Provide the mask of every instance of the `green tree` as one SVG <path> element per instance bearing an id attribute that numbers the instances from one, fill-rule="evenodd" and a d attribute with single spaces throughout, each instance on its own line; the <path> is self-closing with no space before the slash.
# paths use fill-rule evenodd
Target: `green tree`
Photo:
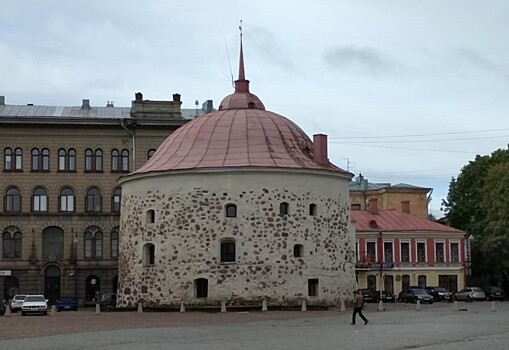
<path id="1" fill-rule="evenodd" d="M 509 271 L 509 150 L 498 150 L 487 156 L 478 156 L 463 167 L 457 178 L 451 180 L 447 199 L 443 201 L 443 208 L 446 212 L 449 224 L 454 227 L 465 231 L 472 239 L 472 257 L 475 271 L 480 274 L 491 273 L 501 273 L 507 281 L 507 271 Z"/>

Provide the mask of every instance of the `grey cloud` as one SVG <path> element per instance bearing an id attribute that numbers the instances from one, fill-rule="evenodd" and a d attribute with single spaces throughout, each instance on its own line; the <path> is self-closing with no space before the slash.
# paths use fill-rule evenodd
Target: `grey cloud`
<path id="1" fill-rule="evenodd" d="M 334 47 L 324 54 L 323 58 L 329 65 L 337 69 L 353 71 L 359 73 L 364 73 L 366 72 L 375 75 L 381 75 L 394 74 L 401 64 L 389 58 L 380 51 L 373 48 L 363 47 L 343 46 L 343 47 Z"/>
<path id="2" fill-rule="evenodd" d="M 480 69 L 500 76 L 509 82 L 509 71 L 507 68 L 500 65 L 494 62 L 482 55 L 478 52 L 472 49 L 466 48 L 459 48 L 454 51 L 455 56 L 469 63 L 473 66 Z"/>
<path id="3" fill-rule="evenodd" d="M 257 26 L 252 29 L 252 34 L 250 37 L 250 39 L 254 44 L 256 48 L 256 52 L 261 54 L 268 60 L 276 64 L 281 67 L 286 69 L 290 71 L 295 71 L 295 66 L 289 58 L 282 49 L 280 44 L 276 41 L 276 35 L 270 31 L 260 26 Z"/>

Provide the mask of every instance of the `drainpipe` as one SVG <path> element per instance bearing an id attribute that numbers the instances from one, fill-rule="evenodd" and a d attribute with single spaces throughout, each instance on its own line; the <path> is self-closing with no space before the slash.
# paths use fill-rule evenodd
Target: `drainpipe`
<path id="1" fill-rule="evenodd" d="M 383 263 L 383 251 L 384 253 L 383 244 L 383 234 L 381 230 L 378 234 L 379 257 L 378 262 L 379 260 L 379 289 L 380 287 L 379 294 L 379 300 L 382 300 L 383 288 L 385 287 L 384 283 L 383 272 L 383 267 L 382 269 Z"/>
<path id="2" fill-rule="evenodd" d="M 121 124 L 122 128 L 126 130 L 131 136 L 132 140 L 132 157 L 133 167 L 133 171 L 136 170 L 136 149 L 135 132 L 128 129 L 124 123 L 127 119 L 128 118 L 125 118 L 121 120 Z"/>

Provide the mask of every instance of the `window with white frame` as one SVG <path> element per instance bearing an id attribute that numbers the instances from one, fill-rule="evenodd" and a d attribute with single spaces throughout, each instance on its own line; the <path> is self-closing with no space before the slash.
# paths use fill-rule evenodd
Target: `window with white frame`
<path id="1" fill-rule="evenodd" d="M 401 241 L 400 244 L 400 258 L 401 262 L 409 263 L 410 261 L 410 242 L 408 241 Z"/>
<path id="2" fill-rule="evenodd" d="M 439 242 L 435 242 L 435 261 L 438 262 L 445 262 L 445 253 L 444 242 L 438 241 Z"/>
<path id="3" fill-rule="evenodd" d="M 450 261 L 453 262 L 458 262 L 460 261 L 459 254 L 459 242 L 451 242 L 450 245 Z"/>
<path id="4" fill-rule="evenodd" d="M 359 248 L 360 248 L 358 239 L 356 242 L 355 251 L 356 262 L 359 262 L 360 260 L 360 252 Z"/>
<path id="5" fill-rule="evenodd" d="M 384 241 L 384 261 L 387 262 L 393 262 L 394 260 L 393 245 L 393 241 Z"/>
<path id="6" fill-rule="evenodd" d="M 367 241 L 366 244 L 365 256 L 367 261 L 370 262 L 375 262 L 377 261 L 376 242 L 374 241 Z"/>
<path id="7" fill-rule="evenodd" d="M 420 263 L 426 262 L 426 242 L 422 241 L 417 241 L 416 244 L 417 258 L 417 262 Z"/>

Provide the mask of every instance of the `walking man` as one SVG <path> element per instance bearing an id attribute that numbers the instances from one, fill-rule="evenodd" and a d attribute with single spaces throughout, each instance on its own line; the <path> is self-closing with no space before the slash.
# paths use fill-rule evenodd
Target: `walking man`
<path id="1" fill-rule="evenodd" d="M 356 315 L 359 314 L 360 318 L 363 320 L 365 325 L 369 322 L 362 313 L 363 301 L 363 296 L 360 289 L 357 289 L 359 290 L 353 292 L 354 296 L 354 301 L 353 299 L 354 304 L 354 308 L 352 316 L 352 323 L 350 324 L 355 325 L 356 323 Z"/>

